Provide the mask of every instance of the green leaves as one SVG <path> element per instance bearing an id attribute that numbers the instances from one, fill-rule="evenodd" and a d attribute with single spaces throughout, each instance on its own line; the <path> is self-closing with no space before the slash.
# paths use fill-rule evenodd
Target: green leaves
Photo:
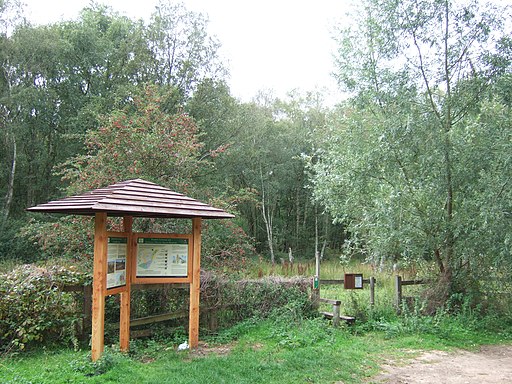
<path id="1" fill-rule="evenodd" d="M 185 113 L 167 114 L 162 107 L 168 95 L 157 88 L 148 86 L 143 91 L 133 95 L 133 102 L 127 104 L 123 109 L 117 110 L 104 117 L 102 126 L 97 130 L 87 131 L 86 140 L 89 150 L 85 156 L 77 156 L 63 171 L 64 178 L 71 182 L 69 193 L 75 193 L 96 188 L 122 180 L 137 178 L 152 180 L 175 190 L 185 191 L 191 187 L 191 180 L 200 168 L 208 166 L 206 162 L 198 159 L 201 145 L 198 140 L 196 123 Z"/>
<path id="2" fill-rule="evenodd" d="M 2 298 L 0 302 L 0 339 L 3 350 L 17 349 L 22 350 L 33 344 L 53 337 L 65 342 L 73 342 L 77 339 L 75 325 L 82 318 L 77 309 L 76 304 L 70 293 L 64 293 L 58 289 L 66 284 L 83 284 L 87 279 L 86 275 L 73 270 L 60 267 L 45 268 L 25 265 L 17 268 L 7 274 L 2 275 L 0 281 L 0 294 Z"/>
<path id="3" fill-rule="evenodd" d="M 13 159 L 12 136 L 16 138 L 17 158 L 12 209 L 8 209 L 14 217 L 22 215 L 25 207 L 60 196 L 60 181 L 52 172 L 55 165 L 84 154 L 84 134 L 97 129 L 101 123 L 99 117 L 123 109 L 137 92 L 143 92 L 144 83 L 166 84 L 171 91 L 166 96 L 166 105 L 160 106 L 167 112 L 175 112 L 177 105 L 183 105 L 203 78 L 223 78 L 222 65 L 215 60 L 218 43 L 207 34 L 207 20 L 202 15 L 187 11 L 183 5 L 171 6 L 163 3 L 150 25 L 120 15 L 108 6 L 93 4 L 82 10 L 78 19 L 44 26 L 18 25 L 9 36 L 2 35 L 0 55 L 0 100 L 2 127 L 0 139 L 9 144 L 9 151 L 0 153 L 0 195 L 5 195 Z M 7 9 L 17 2 L 2 2 L 2 17 L 7 17 Z M 172 39 L 176 44 L 172 53 L 167 43 Z M 168 68 L 169 54 L 174 54 L 172 68 Z"/>
<path id="4" fill-rule="evenodd" d="M 504 187 L 509 185 L 510 171 L 504 167 L 509 161 L 512 149 L 508 122 L 511 117 L 510 104 L 493 96 L 492 81 L 500 85 L 495 88 L 501 90 L 507 76 L 493 75 L 488 71 L 488 62 L 481 61 L 483 51 L 488 56 L 502 16 L 495 11 L 480 8 L 474 3 L 423 1 L 366 1 L 361 9 L 359 22 L 353 31 L 340 32 L 339 77 L 354 94 L 330 122 L 332 129 L 319 143 L 318 160 L 308 165 L 314 173 L 315 195 L 339 221 L 347 222 L 354 241 L 375 261 L 383 259 L 436 259 L 441 273 L 475 277 L 510 250 L 506 239 L 511 230 Z M 491 55 L 495 63 L 507 63 L 496 58 L 505 51 L 498 50 Z M 358 44 L 350 43 L 354 36 Z M 501 234 L 492 229 L 500 227 Z"/>

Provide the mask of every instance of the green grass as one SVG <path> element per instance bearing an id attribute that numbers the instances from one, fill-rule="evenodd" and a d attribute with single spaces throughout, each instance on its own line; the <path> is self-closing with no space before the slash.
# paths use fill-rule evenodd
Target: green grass
<path id="1" fill-rule="evenodd" d="M 15 356 L 5 357 L 0 360 L 0 376 L 4 384 L 53 383 L 233 383 L 331 383 L 341 381 L 345 383 L 360 383 L 377 373 L 384 358 L 409 356 L 412 350 L 439 349 L 446 350 L 456 347 L 473 348 L 477 345 L 502 342 L 512 339 L 507 335 L 474 331 L 462 331 L 462 325 L 454 321 L 450 324 L 454 332 L 445 334 L 421 333 L 412 331 L 392 332 L 388 329 L 368 331 L 361 328 L 333 328 L 323 319 L 292 320 L 283 317 L 262 321 L 249 321 L 225 331 L 214 339 L 206 340 L 211 345 L 222 342 L 221 349 L 228 349 L 230 353 L 220 355 L 213 352 L 207 356 L 184 352 L 176 352 L 174 344 L 162 342 L 133 343 L 131 355 L 124 355 L 107 348 L 103 358 L 95 365 L 89 361 L 89 352 L 83 351 L 43 349 Z"/>
<path id="2" fill-rule="evenodd" d="M 369 264 L 357 264 L 353 263 L 348 266 L 344 266 L 335 260 L 329 260 L 321 264 L 321 279 L 343 279 L 345 273 L 362 273 L 365 280 L 373 276 L 376 280 L 375 293 L 375 305 L 372 309 L 370 306 L 370 293 L 369 284 L 364 284 L 364 289 L 360 290 L 345 290 L 342 284 L 320 284 L 320 297 L 330 299 L 341 300 L 341 315 L 354 316 L 361 321 L 365 321 L 370 316 L 393 316 L 394 292 L 394 274 L 387 272 L 382 272 L 374 271 Z M 321 310 L 332 311 L 332 306 L 325 304 L 321 304 Z M 404 295 L 412 292 L 408 291 L 404 288 Z"/>
<path id="3" fill-rule="evenodd" d="M 365 278 L 373 276 L 377 279 L 375 307 L 370 308 L 368 286 L 363 290 L 344 290 L 341 285 L 321 285 L 321 297 L 342 300 L 342 314 L 354 315 L 359 319 L 355 327 L 332 328 L 325 319 L 299 319 L 284 311 L 268 320 L 248 320 L 203 341 L 229 353 L 216 354 L 215 348 L 207 355 L 176 351 L 175 340 L 137 340 L 131 342 L 131 352 L 127 355 L 116 352 L 116 348 L 107 347 L 101 361 L 92 364 L 87 346 L 81 351 L 43 347 L 37 350 L 0 357 L 0 382 L 5 384 L 90 383 L 178 383 L 337 383 L 363 383 L 377 372 L 384 359 L 409 357 L 420 350 L 461 348 L 472 349 L 481 344 L 512 343 L 512 321 L 507 327 L 502 318 L 481 318 L 468 308 L 453 316 L 444 310 L 434 317 L 422 316 L 417 307 L 398 318 L 392 305 L 394 296 L 394 282 L 392 273 L 376 273 L 367 265 L 354 265 L 344 268 L 336 260 L 322 263 L 322 279 L 340 279 L 344 273 L 363 273 Z M 281 265 L 272 267 L 267 262 L 253 267 L 254 277 L 263 274 L 296 275 L 299 263 L 294 264 L 295 270 Z M 314 276 L 314 265 L 302 263 L 303 276 Z M 418 287 L 405 287 L 404 296 L 417 294 Z M 406 278 L 413 277 L 404 273 Z"/>

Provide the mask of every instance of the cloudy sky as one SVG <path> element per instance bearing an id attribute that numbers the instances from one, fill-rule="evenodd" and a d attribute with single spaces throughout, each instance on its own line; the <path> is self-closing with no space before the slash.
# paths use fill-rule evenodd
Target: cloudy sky
<path id="1" fill-rule="evenodd" d="M 292 89 L 298 89 L 304 91 L 316 89 L 326 89 L 332 99 L 338 99 L 337 88 L 331 74 L 333 70 L 332 56 L 334 49 L 331 34 L 333 25 L 344 20 L 349 0 L 319 0 L 315 1 L 287 0 L 260 0 L 256 1 L 224 0 L 183 0 L 184 5 L 189 9 L 207 14 L 210 20 L 210 34 L 216 35 L 222 45 L 221 54 L 227 63 L 231 74 L 229 82 L 233 95 L 247 102 L 260 90 L 272 90 L 276 96 L 283 96 Z M 80 9 L 89 4 L 89 0 L 23 0 L 30 20 L 35 23 L 42 24 L 67 19 L 76 18 Z M 132 18 L 149 18 L 157 0 L 102 0 L 98 2 L 108 4 L 121 13 Z"/>

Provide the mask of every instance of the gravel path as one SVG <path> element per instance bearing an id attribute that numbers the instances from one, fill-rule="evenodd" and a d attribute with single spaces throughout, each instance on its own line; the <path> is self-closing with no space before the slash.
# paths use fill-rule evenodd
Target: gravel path
<path id="1" fill-rule="evenodd" d="M 431 351 L 422 353 L 419 357 L 405 361 L 392 361 L 382 366 L 382 373 L 371 379 L 368 383 L 407 384 L 434 383 L 445 384 L 493 384 L 512 383 L 512 345 L 502 345 L 500 346 L 483 346 L 477 351 L 472 352 L 460 350 L 452 352 Z"/>

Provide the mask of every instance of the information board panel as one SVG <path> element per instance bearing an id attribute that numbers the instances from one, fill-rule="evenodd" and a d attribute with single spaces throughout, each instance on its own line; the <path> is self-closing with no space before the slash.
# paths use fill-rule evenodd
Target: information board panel
<path id="1" fill-rule="evenodd" d="M 354 279 L 354 285 L 355 289 L 363 289 L 363 275 L 361 274 L 355 274 Z"/>
<path id="2" fill-rule="evenodd" d="M 136 277 L 188 277 L 189 250 L 189 239 L 185 238 L 161 238 L 138 237 L 137 242 L 136 267 Z"/>
<path id="3" fill-rule="evenodd" d="M 107 254 L 107 278 L 106 285 L 107 289 L 113 288 L 126 285 L 126 266 L 127 244 L 127 237 L 108 237 Z"/>
<path id="4" fill-rule="evenodd" d="M 361 274 L 350 274 L 348 273 L 344 275 L 344 288 L 347 289 L 363 289 L 363 275 Z"/>

